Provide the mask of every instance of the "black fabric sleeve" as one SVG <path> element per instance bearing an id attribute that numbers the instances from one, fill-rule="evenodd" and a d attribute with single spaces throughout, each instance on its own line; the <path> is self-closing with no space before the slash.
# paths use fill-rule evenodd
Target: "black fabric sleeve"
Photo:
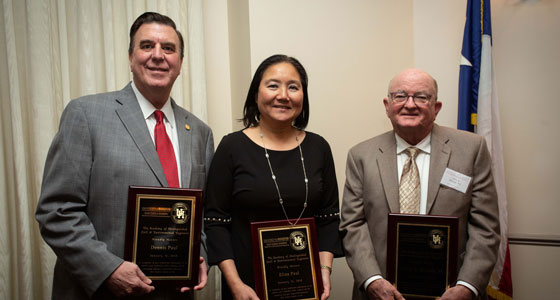
<path id="1" fill-rule="evenodd" d="M 231 141 L 232 143 L 231 134 L 223 138 L 218 147 L 213 158 L 209 171 L 205 196 L 204 211 L 205 216 L 204 221 L 207 238 L 208 256 L 208 264 L 215 265 L 226 259 L 233 259 L 234 257 L 231 240 L 231 210 L 233 183 L 233 172 L 231 154 L 232 148 Z"/>
<path id="2" fill-rule="evenodd" d="M 323 157 L 323 164 L 322 173 L 324 184 L 324 191 L 317 211 L 314 215 L 316 221 L 319 246 L 319 251 L 328 251 L 334 254 L 335 257 L 340 257 L 344 255 L 339 230 L 340 217 L 339 208 L 339 195 L 334 162 L 331 149 L 327 141 L 319 136 L 321 145 L 317 148 L 322 150 Z"/>

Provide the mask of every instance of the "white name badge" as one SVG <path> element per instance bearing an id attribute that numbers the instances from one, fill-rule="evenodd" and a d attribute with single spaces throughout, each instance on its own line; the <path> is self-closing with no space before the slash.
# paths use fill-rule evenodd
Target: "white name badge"
<path id="1" fill-rule="evenodd" d="M 465 193 L 472 179 L 472 177 L 463 174 L 448 168 L 446 168 L 442 178 L 440 184 L 447 186 L 460 192 Z"/>

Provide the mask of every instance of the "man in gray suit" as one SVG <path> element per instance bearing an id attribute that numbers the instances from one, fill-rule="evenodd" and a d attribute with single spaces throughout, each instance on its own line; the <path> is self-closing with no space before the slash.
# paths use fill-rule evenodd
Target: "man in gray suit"
<path id="1" fill-rule="evenodd" d="M 358 144 L 350 150 L 348 156 L 340 226 L 348 263 L 354 275 L 353 299 L 404 299 L 398 290 L 384 278 L 386 269 L 387 226 L 388 214 L 404 212 L 399 198 L 409 198 L 400 193 L 399 184 L 403 179 L 402 175 L 417 170 L 417 183 L 413 190 L 417 192 L 415 212 L 420 214 L 449 215 L 459 217 L 459 263 L 457 283 L 442 295 L 441 299 L 465 299 L 486 298 L 485 290 L 495 263 L 499 240 L 499 229 L 497 196 L 491 172 L 491 159 L 484 139 L 474 134 L 440 126 L 433 123 L 443 104 L 437 99 L 437 83 L 428 73 L 417 69 L 409 69 L 400 73 L 390 82 L 388 95 L 383 101 L 387 115 L 391 121 L 393 130 Z M 403 169 L 406 164 L 412 165 L 408 152 L 408 147 L 414 147 L 417 154 L 414 167 Z M 470 179 L 470 183 L 454 186 L 449 179 Z"/>
<path id="2" fill-rule="evenodd" d="M 136 19 L 130 30 L 129 58 L 134 80 L 120 91 L 87 96 L 71 101 L 65 109 L 61 119 L 59 131 L 53 141 L 47 157 L 39 202 L 36 213 L 43 238 L 57 254 L 52 295 L 52 299 L 108 299 L 126 296 L 141 296 L 145 299 L 189 299 L 190 288 L 185 287 L 178 290 L 154 287 L 137 265 L 123 260 L 124 251 L 128 189 L 130 185 L 193 188 L 204 188 L 207 172 L 213 152 L 213 136 L 209 127 L 193 115 L 176 104 L 170 97 L 172 86 L 180 72 L 184 49 L 183 39 L 171 18 L 155 13 L 145 13 Z M 154 143 L 154 128 L 162 129 L 162 122 L 172 147 L 167 147 L 176 157 L 170 165 L 175 169 L 174 177 L 165 172 Z M 193 289 L 197 290 L 206 286 L 205 237 L 202 236 L 199 284 Z M 163 112 L 164 120 L 155 121 L 156 110 Z"/>

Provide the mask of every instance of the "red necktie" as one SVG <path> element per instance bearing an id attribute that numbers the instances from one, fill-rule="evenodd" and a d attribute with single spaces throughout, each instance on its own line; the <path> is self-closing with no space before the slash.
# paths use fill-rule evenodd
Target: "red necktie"
<path id="1" fill-rule="evenodd" d="M 178 175 L 176 159 L 174 151 L 173 146 L 169 137 L 166 132 L 165 126 L 163 122 L 164 113 L 157 109 L 154 113 L 156 120 L 156 124 L 154 132 L 155 142 L 157 152 L 164 171 L 166 177 L 168 182 L 169 187 L 179 187 Z"/>

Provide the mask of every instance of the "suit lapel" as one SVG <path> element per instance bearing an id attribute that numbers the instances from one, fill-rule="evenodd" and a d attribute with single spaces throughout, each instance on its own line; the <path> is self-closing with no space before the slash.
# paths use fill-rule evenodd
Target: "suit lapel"
<path id="1" fill-rule="evenodd" d="M 398 187 L 397 159 L 396 152 L 396 143 L 393 130 L 383 136 L 383 140 L 380 144 L 380 148 L 375 150 L 381 152 L 377 157 L 377 163 L 382 182 L 383 187 L 388 204 L 391 212 L 398 213 L 400 209 Z"/>
<path id="2" fill-rule="evenodd" d="M 181 187 L 190 187 L 192 165 L 190 162 L 192 161 L 192 152 L 189 145 L 192 145 L 192 135 L 190 127 L 187 130 L 186 126 L 188 125 L 187 120 L 188 116 L 185 111 L 179 108 L 172 98 L 171 102 L 175 117 L 178 138 L 179 148 L 179 159 L 181 167 Z"/>
<path id="3" fill-rule="evenodd" d="M 123 105 L 115 110 L 117 114 L 132 138 L 145 160 L 162 186 L 168 186 L 167 181 L 153 142 L 151 138 L 141 109 L 135 96 L 130 83 L 121 91 L 116 101 Z"/>
<path id="4" fill-rule="evenodd" d="M 447 143 L 450 139 L 442 133 L 437 124 L 434 124 L 432 131 L 431 144 L 430 167 L 429 175 L 427 203 L 426 213 L 429 214 L 433 206 L 439 190 L 441 180 L 449 161 L 451 150 Z"/>

